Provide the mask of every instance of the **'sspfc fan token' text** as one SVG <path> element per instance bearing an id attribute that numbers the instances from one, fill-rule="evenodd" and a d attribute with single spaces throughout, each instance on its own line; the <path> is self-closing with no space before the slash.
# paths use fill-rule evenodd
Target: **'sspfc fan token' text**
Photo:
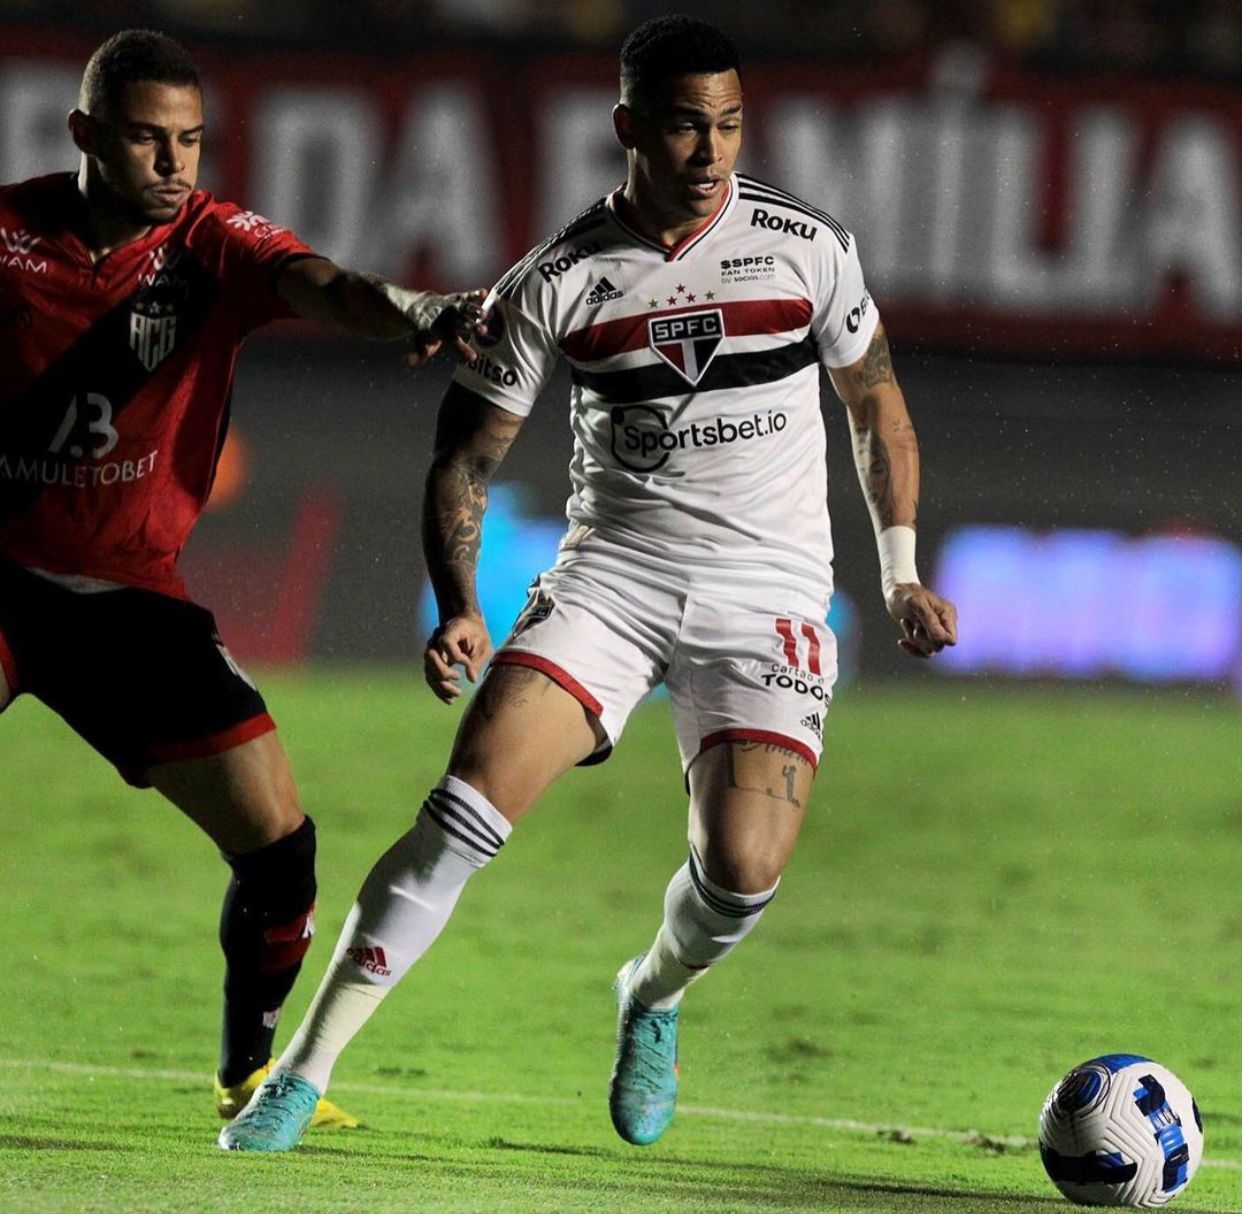
<path id="1" fill-rule="evenodd" d="M 1166 1205 L 1187 1187 L 1202 1158 L 1204 1137 L 1199 1109 L 1189 1091 L 1171 1071 L 1139 1055 L 1115 1054 L 1098 1057 L 1073 1068 L 1054 1088 L 1042 1109 L 1039 1135 L 1041 1158 L 1050 1177 L 1063 1194 L 1078 1204 L 1148 1208 Z"/>

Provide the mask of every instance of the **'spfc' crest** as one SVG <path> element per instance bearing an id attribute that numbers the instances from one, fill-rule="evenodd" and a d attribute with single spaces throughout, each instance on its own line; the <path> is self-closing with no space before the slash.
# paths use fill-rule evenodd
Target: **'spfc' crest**
<path id="1" fill-rule="evenodd" d="M 649 344 L 659 357 L 692 385 L 699 382 L 713 359 L 724 337 L 722 309 L 716 308 L 664 317 L 653 317 L 648 321 Z"/>

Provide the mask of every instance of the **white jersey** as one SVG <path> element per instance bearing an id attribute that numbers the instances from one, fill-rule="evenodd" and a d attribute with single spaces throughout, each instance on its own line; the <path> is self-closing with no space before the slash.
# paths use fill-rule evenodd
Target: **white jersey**
<path id="1" fill-rule="evenodd" d="M 826 602 L 831 590 L 831 539 L 826 497 L 825 433 L 820 410 L 819 367 L 847 366 L 865 354 L 877 324 L 852 236 L 834 218 L 775 188 L 736 173 L 718 213 L 672 249 L 662 247 L 626 222 L 619 191 L 596 204 L 517 264 L 498 284 L 488 333 L 475 364 L 458 367 L 455 382 L 509 411 L 526 416 L 563 356 L 572 368 L 571 423 L 575 437 L 568 518 L 630 548 L 690 565 L 710 566 L 747 580 L 779 578 Z"/>

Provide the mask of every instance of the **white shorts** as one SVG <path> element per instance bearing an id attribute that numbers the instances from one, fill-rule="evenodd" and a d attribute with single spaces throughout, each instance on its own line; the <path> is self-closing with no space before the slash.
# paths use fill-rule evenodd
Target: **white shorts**
<path id="1" fill-rule="evenodd" d="M 821 753 L 824 721 L 837 673 L 837 643 L 812 595 L 781 589 L 780 579 L 739 579 L 728 571 L 691 568 L 627 549 L 592 532 L 580 532 L 565 541 L 556 565 L 533 582 L 529 601 L 492 662 L 536 668 L 575 696 L 600 723 L 608 739 L 588 762 L 606 759 L 634 708 L 649 691 L 664 681 L 670 694 L 683 770 L 703 751 L 721 742 L 752 740 L 785 746 L 816 766 Z"/>

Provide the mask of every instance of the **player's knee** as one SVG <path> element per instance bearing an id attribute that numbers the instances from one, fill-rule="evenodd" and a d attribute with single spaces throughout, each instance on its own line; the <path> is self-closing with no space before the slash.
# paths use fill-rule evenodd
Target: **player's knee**
<path id="1" fill-rule="evenodd" d="M 240 881 L 258 884 L 266 881 L 287 884 L 291 881 L 304 885 L 314 883 L 314 867 L 317 848 L 317 835 L 314 821 L 308 816 L 299 814 L 299 820 L 292 830 L 286 830 L 268 842 L 240 852 L 224 853 L 225 858 Z"/>
<path id="2" fill-rule="evenodd" d="M 476 752 L 466 749 L 454 754 L 446 773 L 466 783 L 512 824 L 533 805 L 534 797 L 514 784 L 482 751 Z"/>
<path id="3" fill-rule="evenodd" d="M 221 922 L 221 939 L 227 952 L 236 935 L 248 937 L 258 928 L 265 944 L 275 947 L 288 962 L 299 960 L 309 945 L 311 933 L 310 925 L 317 889 L 315 872 L 316 832 L 313 820 L 305 816 L 297 829 L 272 843 L 240 854 L 224 854 L 233 874 Z"/>
<path id="4" fill-rule="evenodd" d="M 752 845 L 744 849 L 722 845 L 714 845 L 710 842 L 702 848 L 702 864 L 705 873 L 715 884 L 738 894 L 751 895 L 772 889 L 780 878 L 787 858 L 783 848 Z"/>
<path id="5" fill-rule="evenodd" d="M 302 812 L 296 803 L 275 802 L 265 807 L 262 813 L 247 813 L 243 821 L 233 821 L 226 853 L 232 856 L 245 856 L 273 846 L 294 835 L 310 820 Z"/>

